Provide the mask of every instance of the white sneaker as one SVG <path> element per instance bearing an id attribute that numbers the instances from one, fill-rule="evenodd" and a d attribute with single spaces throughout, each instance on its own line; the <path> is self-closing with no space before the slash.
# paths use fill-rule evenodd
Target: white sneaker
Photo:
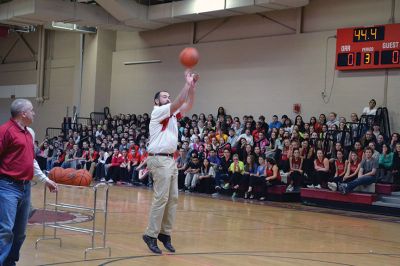
<path id="1" fill-rule="evenodd" d="M 287 187 L 286 192 L 293 192 L 294 188 L 295 187 L 291 184 Z"/>
<path id="2" fill-rule="evenodd" d="M 108 183 L 113 183 L 115 182 L 111 179 L 106 182 Z"/>
<path id="3" fill-rule="evenodd" d="M 101 182 L 105 182 L 106 181 L 105 178 L 101 178 L 100 181 Z"/>
<path id="4" fill-rule="evenodd" d="M 307 185 L 307 188 L 314 189 L 315 188 L 314 185 Z"/>
<path id="5" fill-rule="evenodd" d="M 321 189 L 321 186 L 318 184 L 318 185 L 314 187 L 317 189 Z"/>
<path id="6" fill-rule="evenodd" d="M 328 182 L 328 188 L 333 191 L 337 191 L 337 184 L 334 182 Z"/>

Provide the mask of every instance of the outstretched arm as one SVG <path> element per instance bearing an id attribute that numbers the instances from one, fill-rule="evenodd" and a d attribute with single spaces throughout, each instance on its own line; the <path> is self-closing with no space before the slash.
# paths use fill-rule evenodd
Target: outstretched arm
<path id="1" fill-rule="evenodd" d="M 190 70 L 186 70 L 185 73 L 185 78 L 186 82 L 185 85 L 181 91 L 176 99 L 172 103 L 170 107 L 170 114 L 174 114 L 179 108 L 181 112 L 186 112 L 190 110 L 192 108 L 194 100 L 195 88 L 196 83 L 199 78 L 199 75 L 194 73 L 190 72 Z"/>

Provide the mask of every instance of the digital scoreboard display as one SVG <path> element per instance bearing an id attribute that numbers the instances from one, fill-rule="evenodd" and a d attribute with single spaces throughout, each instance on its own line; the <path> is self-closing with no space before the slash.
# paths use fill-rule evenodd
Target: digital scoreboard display
<path id="1" fill-rule="evenodd" d="M 342 70 L 376 69 L 393 68 L 400 68 L 400 24 L 389 24 L 370 27 L 361 27 L 338 29 L 337 32 L 336 55 L 336 70 Z"/>

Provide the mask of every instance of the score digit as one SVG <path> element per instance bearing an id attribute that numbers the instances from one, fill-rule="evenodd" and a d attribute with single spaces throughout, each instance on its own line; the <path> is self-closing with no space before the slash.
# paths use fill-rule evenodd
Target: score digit
<path id="1" fill-rule="evenodd" d="M 365 53 L 364 56 L 364 64 L 370 64 L 371 62 L 371 53 Z"/>
<path id="2" fill-rule="evenodd" d="M 367 40 L 367 30 L 360 30 L 360 34 L 363 38 L 363 40 Z"/>
<path id="3" fill-rule="evenodd" d="M 358 38 L 358 42 L 360 40 L 361 36 L 360 34 L 361 30 L 354 30 L 354 36 Z"/>
<path id="4" fill-rule="evenodd" d="M 370 35 L 373 36 L 373 40 L 376 40 L 377 38 L 377 28 L 371 28 L 370 31 L 371 29 Z"/>

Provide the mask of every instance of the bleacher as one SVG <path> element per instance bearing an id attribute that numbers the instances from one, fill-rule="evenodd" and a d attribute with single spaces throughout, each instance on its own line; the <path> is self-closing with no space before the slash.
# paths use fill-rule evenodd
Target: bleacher
<path id="1" fill-rule="evenodd" d="M 301 201 L 303 204 L 323 207 L 344 209 L 393 215 L 400 216 L 400 191 L 400 187 L 390 184 L 380 184 L 376 183 L 364 188 L 360 188 L 349 194 L 343 195 L 339 192 L 334 192 L 327 189 L 314 189 L 304 188 L 290 192 L 286 191 L 287 185 L 285 184 L 268 187 L 267 190 L 268 200 L 287 201 Z M 368 130 L 375 124 L 379 124 L 385 138 L 389 138 L 391 134 L 388 116 L 388 112 L 386 108 L 379 108 L 375 116 L 362 115 L 357 124 L 346 122 L 347 128 L 344 130 L 328 130 L 324 139 L 320 139 L 327 154 L 329 148 L 337 139 L 338 134 L 341 134 L 340 141 L 344 147 L 345 141 L 350 141 L 352 145 Z M 58 136 L 62 131 L 65 136 L 68 130 L 80 131 L 85 127 L 98 125 L 100 121 L 110 117 L 110 110 L 106 107 L 103 112 L 92 112 L 89 117 L 81 117 L 75 116 L 71 118 L 65 118 L 60 127 L 48 127 L 45 134 L 50 138 Z M 220 149 L 226 148 L 226 145 Z"/>

